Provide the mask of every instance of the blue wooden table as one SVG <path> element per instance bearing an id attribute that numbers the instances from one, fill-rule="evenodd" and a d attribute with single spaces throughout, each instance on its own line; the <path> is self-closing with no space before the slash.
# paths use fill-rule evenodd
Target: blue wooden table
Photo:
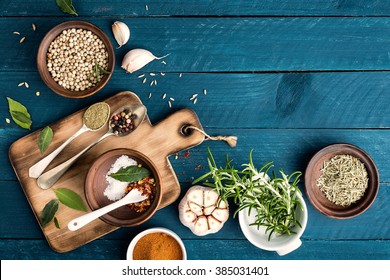
<path id="1" fill-rule="evenodd" d="M 1 0 L 0 5 L 0 147 L 2 154 L 0 158 L 0 259 L 124 259 L 128 244 L 137 233 L 150 227 L 161 226 L 174 230 L 185 242 L 189 259 L 390 259 L 390 229 L 388 222 L 390 215 L 390 115 L 390 1 L 342 0 L 281 0 L 225 1 L 187 0 L 154 1 L 150 0 L 73 1 L 79 16 L 73 17 L 61 12 L 53 1 L 36 0 L 32 1 Z M 188 107 L 196 111 L 207 134 L 238 135 L 238 146 L 233 149 L 221 142 L 208 142 L 170 159 L 181 183 L 182 194 L 175 203 L 159 211 L 146 223 L 138 227 L 121 229 L 68 253 L 60 254 L 51 250 L 46 241 L 10 165 L 7 154 L 11 143 L 31 132 L 5 121 L 9 117 L 7 96 L 19 101 L 27 107 L 33 119 L 32 132 L 93 103 L 106 98 L 122 90 L 130 90 L 137 93 L 147 108 L 152 123 L 157 122 L 178 109 Z M 309 219 L 302 246 L 291 254 L 281 257 L 275 253 L 257 249 L 246 240 L 239 227 L 238 220 L 231 217 L 220 232 L 202 237 L 194 236 L 178 219 L 177 203 L 191 185 L 191 181 L 206 171 L 206 146 L 210 147 L 218 161 L 222 163 L 227 152 L 237 165 L 247 162 L 248 152 L 253 148 L 255 162 L 259 166 L 270 160 L 287 172 L 298 170 L 304 171 L 311 156 L 326 145 L 335 143 L 351 143 L 367 151 L 373 158 L 379 170 L 381 182 L 378 195 L 372 206 L 363 214 L 349 220 L 337 220 L 329 218 L 316 211 L 307 200 Z M 46 87 L 37 72 L 36 55 L 39 44 L 46 32 L 59 23 L 75 19 L 88 20 L 103 29 L 115 44 L 110 25 L 116 20 L 124 21 L 131 28 L 131 40 L 126 46 L 115 50 L 117 62 L 113 76 L 106 87 L 96 95 L 82 100 L 67 99 L 57 95 Z M 171 53 L 164 64 L 156 60 L 135 74 L 126 73 L 119 67 L 123 55 L 132 48 L 146 48 L 158 56 Z M 143 84 L 137 75 L 150 72 L 166 74 L 157 76 L 158 86 L 149 87 L 149 83 Z M 175 100 L 171 109 L 161 97 L 164 92 Z M 194 93 L 199 93 L 197 104 L 189 100 Z M 20 82 L 28 82 L 29 88 L 17 86 Z M 24 35 L 26 41 L 18 43 Z M 31 24 L 38 26 L 34 32 Z"/>

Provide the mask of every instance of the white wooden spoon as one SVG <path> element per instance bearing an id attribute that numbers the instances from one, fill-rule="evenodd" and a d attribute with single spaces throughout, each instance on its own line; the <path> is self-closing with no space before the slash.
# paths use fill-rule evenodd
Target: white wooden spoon
<path id="1" fill-rule="evenodd" d="M 125 196 L 121 199 L 115 202 L 104 207 L 88 213 L 73 220 L 68 223 L 68 230 L 75 231 L 83 227 L 89 223 L 105 214 L 118 208 L 125 205 L 142 201 L 148 198 L 148 196 L 144 195 L 137 189 L 133 189 Z"/>

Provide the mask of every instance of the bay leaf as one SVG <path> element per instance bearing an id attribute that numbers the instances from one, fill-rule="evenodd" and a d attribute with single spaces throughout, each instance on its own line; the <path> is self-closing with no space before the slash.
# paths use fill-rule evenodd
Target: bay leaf
<path id="1" fill-rule="evenodd" d="M 15 123 L 21 127 L 26 129 L 30 129 L 31 127 L 32 122 L 31 117 L 26 107 L 17 101 L 14 100 L 8 97 L 7 98 L 9 107 L 9 111 L 12 118 Z"/>
<path id="2" fill-rule="evenodd" d="M 58 220 L 57 217 L 54 217 L 54 223 L 56 227 L 56 228 L 60 229 L 60 225 Z"/>
<path id="3" fill-rule="evenodd" d="M 56 3 L 59 8 L 64 12 L 70 14 L 78 16 L 78 15 L 72 3 L 72 0 L 56 0 Z"/>
<path id="4" fill-rule="evenodd" d="M 135 182 L 143 179 L 148 176 L 149 176 L 150 172 L 149 170 L 143 167 L 139 167 L 135 165 L 132 166 L 124 167 L 120 169 L 115 173 L 108 175 L 115 179 L 122 182 Z"/>
<path id="5" fill-rule="evenodd" d="M 52 129 L 48 126 L 41 131 L 38 141 L 38 146 L 42 154 L 46 149 L 47 149 L 51 142 L 53 138 L 53 133 Z"/>
<path id="6" fill-rule="evenodd" d="M 47 225 L 53 218 L 58 209 L 59 205 L 59 203 L 57 199 L 53 199 L 50 201 L 45 205 L 41 214 L 41 218 L 42 224 L 43 227 Z"/>
<path id="7" fill-rule="evenodd" d="M 71 190 L 66 188 L 59 188 L 54 190 L 55 193 L 60 202 L 65 205 L 73 209 L 87 212 L 84 203 L 82 199 L 78 194 Z"/>

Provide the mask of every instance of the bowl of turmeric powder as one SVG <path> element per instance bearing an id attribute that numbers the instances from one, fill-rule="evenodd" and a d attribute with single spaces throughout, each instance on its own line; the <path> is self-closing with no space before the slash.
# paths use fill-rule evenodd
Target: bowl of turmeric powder
<path id="1" fill-rule="evenodd" d="M 171 230 L 164 228 L 160 227 L 156 227 L 141 232 L 135 236 L 129 245 L 127 252 L 127 259 L 130 260 L 186 260 L 187 258 L 186 250 L 183 242 L 179 236 Z"/>

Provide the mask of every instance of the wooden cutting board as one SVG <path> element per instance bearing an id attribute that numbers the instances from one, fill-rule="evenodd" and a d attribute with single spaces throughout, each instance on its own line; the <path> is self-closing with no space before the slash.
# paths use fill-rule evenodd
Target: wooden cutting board
<path id="1" fill-rule="evenodd" d="M 129 148 L 142 152 L 152 160 L 160 171 L 162 178 L 162 200 L 159 208 L 163 208 L 176 200 L 180 193 L 180 186 L 174 171 L 169 161 L 168 156 L 188 148 L 198 145 L 203 142 L 204 136 L 198 132 L 187 135 L 182 134 L 182 126 L 191 125 L 202 128 L 196 114 L 191 109 L 183 109 L 174 113 L 159 123 L 152 126 L 147 115 L 141 125 L 129 135 L 122 137 L 112 136 L 102 141 L 81 157 L 76 162 L 51 189 L 43 190 L 38 187 L 36 179 L 28 177 L 28 169 L 39 160 L 51 152 L 77 131 L 82 125 L 82 117 L 86 108 L 50 125 L 54 133 L 53 141 L 45 153 L 41 154 L 37 145 L 37 140 L 41 131 L 37 131 L 22 138 L 11 145 L 9 152 L 9 158 L 23 190 L 40 225 L 40 215 L 45 204 L 56 197 L 53 188 L 68 188 L 79 194 L 84 200 L 87 208 L 84 192 L 84 181 L 89 168 L 95 159 L 108 150 L 119 148 Z M 52 222 L 42 229 L 47 240 L 52 249 L 58 252 L 66 252 L 74 249 L 117 229 L 117 227 L 108 224 L 98 219 L 75 232 L 69 231 L 66 226 L 69 221 L 83 214 L 83 212 L 72 209 L 60 204 L 59 210 L 56 215 L 62 227 L 58 230 Z M 46 170 L 49 170 L 71 157 L 92 142 L 100 137 L 107 130 L 103 129 L 96 132 L 87 132 L 77 138 L 59 154 Z M 141 103 L 140 99 L 132 92 L 127 91 L 119 93 L 104 101 L 109 104 L 113 112 L 128 104 Z"/>

